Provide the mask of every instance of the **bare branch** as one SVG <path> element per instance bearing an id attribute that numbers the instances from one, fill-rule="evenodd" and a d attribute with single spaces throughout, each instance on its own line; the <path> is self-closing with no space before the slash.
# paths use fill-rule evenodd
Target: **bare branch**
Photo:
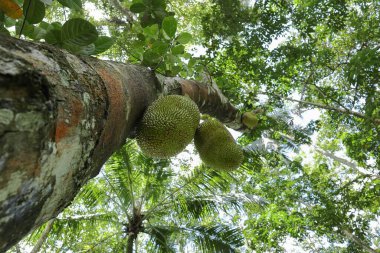
<path id="1" fill-rule="evenodd" d="M 127 17 L 129 23 L 132 23 L 133 19 L 133 14 L 130 10 L 120 4 L 119 0 L 110 0 L 111 4 L 118 10 Z"/>
<path id="2" fill-rule="evenodd" d="M 43 244 L 46 240 L 52 228 L 53 224 L 55 220 L 54 218 L 47 222 L 46 226 L 41 236 L 38 240 L 34 247 L 33 248 L 30 253 L 35 253 L 39 252 Z"/>

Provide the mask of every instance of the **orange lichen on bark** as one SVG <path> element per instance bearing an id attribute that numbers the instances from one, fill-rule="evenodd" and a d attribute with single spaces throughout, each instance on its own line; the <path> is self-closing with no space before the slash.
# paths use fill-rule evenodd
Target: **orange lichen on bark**
<path id="1" fill-rule="evenodd" d="M 116 144 L 119 140 L 119 138 L 114 138 L 117 137 L 123 138 L 125 134 L 126 104 L 127 99 L 125 90 L 122 83 L 121 79 L 116 77 L 120 77 L 120 73 L 113 73 L 111 69 L 102 68 L 98 68 L 97 71 L 101 77 L 105 84 L 107 92 L 109 104 L 107 117 L 105 126 L 102 134 L 101 141 L 105 146 L 110 145 Z"/>
<path id="2" fill-rule="evenodd" d="M 71 129 L 73 129 L 77 127 L 83 114 L 83 105 L 81 101 L 78 99 L 73 97 L 67 101 L 71 101 L 69 105 L 65 104 L 61 104 L 58 109 L 58 114 L 56 126 L 55 137 L 55 141 L 58 143 L 70 133 Z"/>

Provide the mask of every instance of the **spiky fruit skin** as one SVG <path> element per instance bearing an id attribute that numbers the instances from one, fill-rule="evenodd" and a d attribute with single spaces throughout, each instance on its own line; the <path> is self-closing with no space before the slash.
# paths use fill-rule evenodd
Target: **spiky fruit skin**
<path id="1" fill-rule="evenodd" d="M 225 170 L 231 170 L 235 169 L 239 167 L 243 160 L 243 152 L 240 146 L 235 143 L 235 141 L 230 133 L 224 125 L 218 121 L 214 119 L 208 119 L 201 124 L 198 128 L 195 134 L 194 141 L 195 146 L 203 162 L 207 165 L 216 169 Z"/>
<path id="2" fill-rule="evenodd" d="M 137 136 L 137 142 L 142 152 L 148 156 L 155 158 L 168 158 L 181 152 L 192 140 L 200 120 L 200 113 L 198 107 L 192 100 L 187 97 L 176 95 L 170 95 L 159 98 L 148 107 L 143 116 Z"/>
<path id="3" fill-rule="evenodd" d="M 258 119 L 255 113 L 251 112 L 247 112 L 243 114 L 242 121 L 244 125 L 251 129 L 255 128 L 258 124 Z"/>

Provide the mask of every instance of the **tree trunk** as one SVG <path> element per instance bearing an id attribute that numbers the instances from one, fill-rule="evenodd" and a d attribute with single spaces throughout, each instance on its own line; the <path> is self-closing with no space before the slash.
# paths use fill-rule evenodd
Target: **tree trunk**
<path id="1" fill-rule="evenodd" d="M 98 174 L 101 167 L 111 154 L 120 147 L 128 136 L 133 136 L 136 124 L 147 106 L 161 94 L 177 94 L 188 95 L 198 104 L 202 112 L 206 112 L 218 118 L 232 128 L 240 130 L 244 129 L 239 111 L 229 103 L 217 88 L 187 80 L 158 76 L 145 67 L 100 60 L 89 57 L 78 57 L 46 44 L 28 42 L 0 35 L 0 252 L 4 251 L 16 243 L 30 231 L 58 215 L 73 199 L 83 184 Z"/>
<path id="2" fill-rule="evenodd" d="M 131 232 L 128 236 L 127 241 L 127 249 L 126 253 L 133 253 L 133 249 L 135 237 L 136 236 L 132 233 Z"/>
<path id="3" fill-rule="evenodd" d="M 367 252 L 370 253 L 378 253 L 378 251 L 373 249 L 370 247 L 364 242 L 359 238 L 353 234 L 348 230 L 347 229 L 343 229 L 342 231 L 345 236 L 350 240 L 354 242 Z"/>
<path id="4" fill-rule="evenodd" d="M 375 118 L 369 117 L 362 113 L 357 112 L 349 109 L 336 107 L 316 102 L 300 100 L 287 97 L 284 97 L 276 94 L 264 92 L 260 92 L 260 94 L 263 94 L 269 96 L 275 96 L 281 99 L 298 103 L 304 105 L 308 105 L 313 107 L 316 108 L 324 109 L 341 113 L 343 114 L 350 115 L 360 118 L 365 119 L 372 121 L 375 125 L 380 125 L 380 120 L 379 118 Z"/>
<path id="5" fill-rule="evenodd" d="M 376 118 L 370 118 L 368 117 L 364 114 L 354 111 L 344 108 L 340 108 L 323 104 L 321 103 L 306 101 L 289 98 L 284 98 L 287 100 L 295 102 L 302 104 L 309 105 L 313 107 L 329 110 L 334 111 L 348 115 L 356 116 L 356 117 L 364 119 L 368 119 L 375 123 L 376 125 L 380 125 L 380 119 Z"/>

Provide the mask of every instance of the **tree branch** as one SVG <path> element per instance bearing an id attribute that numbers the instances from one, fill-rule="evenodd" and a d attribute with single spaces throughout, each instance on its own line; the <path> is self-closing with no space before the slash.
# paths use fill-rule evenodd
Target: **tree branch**
<path id="1" fill-rule="evenodd" d="M 207 113 L 236 130 L 243 131 L 247 128 L 242 121 L 242 114 L 223 95 L 217 87 L 207 85 L 199 82 L 170 77 L 162 77 L 163 82 L 157 81 L 158 75 L 146 67 L 109 61 L 104 61 L 91 57 L 73 55 L 51 45 L 20 40 L 0 34 L 0 102 L 1 106 L 0 151 L 0 218 L 0 251 L 7 250 L 31 230 L 45 223 L 48 218 L 55 217 L 70 203 L 83 185 L 91 178 L 97 175 L 105 161 L 120 147 L 125 143 L 126 138 L 132 136 L 144 111 L 159 95 L 176 94 L 187 95 L 196 102 L 202 113 Z M 13 199 L 24 200 L 18 202 Z"/>
<path id="2" fill-rule="evenodd" d="M 301 100 L 290 98 L 281 97 L 281 96 L 274 94 L 269 94 L 265 92 L 261 93 L 264 94 L 268 96 L 276 96 L 282 99 L 289 101 L 296 102 L 301 104 L 308 105 L 319 108 L 339 112 L 348 115 L 356 116 L 356 117 L 364 119 L 368 119 L 375 123 L 375 124 L 380 125 L 380 119 L 378 118 L 370 118 L 363 114 L 358 112 L 347 109 L 334 107 L 320 103 L 308 101 Z"/>
<path id="3" fill-rule="evenodd" d="M 133 13 L 128 9 L 121 5 L 122 4 L 118 1 L 120 0 L 110 0 L 111 4 L 120 12 L 126 16 L 130 25 L 133 21 Z"/>
<path id="4" fill-rule="evenodd" d="M 55 220 L 56 219 L 52 219 L 48 221 L 44 230 L 41 236 L 38 240 L 34 247 L 33 248 L 30 253 L 35 253 L 39 252 L 43 244 L 47 238 L 52 228 L 53 224 Z"/>
<path id="5" fill-rule="evenodd" d="M 364 119 L 369 119 L 368 117 L 361 113 L 354 111 L 342 108 L 339 108 L 323 104 L 315 102 L 311 102 L 294 99 L 288 98 L 285 100 L 287 100 L 300 103 L 309 105 L 323 109 L 325 109 L 335 111 L 349 115 L 351 115 Z M 370 120 L 377 124 L 380 124 L 380 119 L 376 118 L 369 118 Z"/>
<path id="6" fill-rule="evenodd" d="M 358 237 L 353 234 L 347 229 L 343 229 L 342 231 L 345 236 L 350 240 L 354 242 L 364 249 L 366 251 L 370 253 L 380 253 L 377 250 L 373 249 L 370 247 Z"/>
<path id="7" fill-rule="evenodd" d="M 362 171 L 359 169 L 365 170 L 364 168 L 360 168 L 353 162 L 347 160 L 343 158 L 337 156 L 333 153 L 328 151 L 326 151 L 318 147 L 313 145 L 316 151 L 321 154 L 338 162 L 344 165 L 345 165 L 359 173 L 359 174 L 364 176 L 371 177 L 380 178 L 380 176 L 378 175 L 373 174 L 367 171 Z"/>

